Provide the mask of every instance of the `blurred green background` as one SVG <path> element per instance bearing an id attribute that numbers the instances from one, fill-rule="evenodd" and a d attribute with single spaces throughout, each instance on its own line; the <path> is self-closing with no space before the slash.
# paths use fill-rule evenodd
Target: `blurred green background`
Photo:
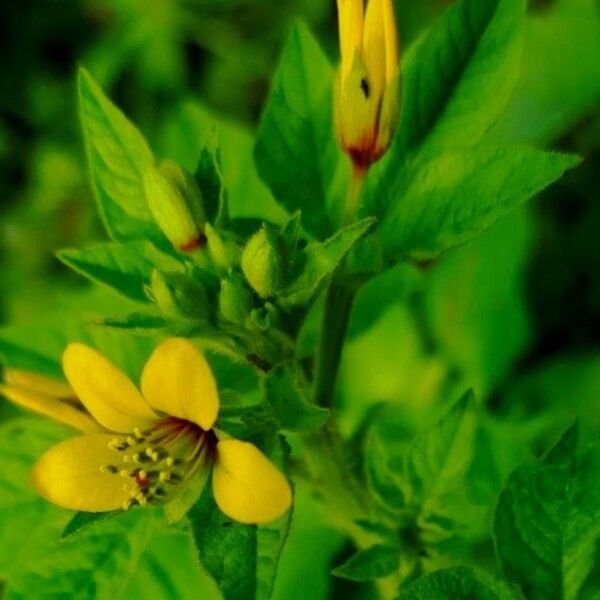
<path id="1" fill-rule="evenodd" d="M 523 211 L 501 222 L 483 236 L 425 268 L 406 294 L 404 278 L 391 278 L 364 292 L 355 330 L 343 358 L 340 391 L 344 429 L 351 434 L 374 404 L 390 401 L 404 409 L 407 431 L 421 426 L 448 391 L 471 386 L 492 413 L 522 428 L 529 445 L 543 447 L 576 413 L 600 425 L 600 67 L 600 20 L 597 0 L 537 0 L 530 3 L 521 76 L 513 100 L 489 137 L 581 153 L 585 161 Z M 86 178 L 85 160 L 76 110 L 75 67 L 83 63 L 157 148 L 164 143 L 165 123 L 184 100 L 194 97 L 222 119 L 237 123 L 251 131 L 256 126 L 278 56 L 292 21 L 299 16 L 309 24 L 332 59 L 337 61 L 337 26 L 334 0 L 35 0 L 1 3 L 0 33 L 0 324 L 30 324 L 78 306 L 89 287 L 54 259 L 54 250 L 104 238 Z M 298 509 L 277 590 L 280 598 L 363 597 L 361 588 L 330 579 L 327 564 L 345 552 L 341 539 L 321 523 L 314 501 L 301 488 Z M 171 546 L 193 568 L 192 551 L 169 534 L 147 554 L 128 596 L 167 597 L 155 572 Z M 404 47 L 451 2 L 442 0 L 397 0 L 397 17 Z M 190 572 L 181 566 L 167 576 L 178 590 Z M 101 305 L 114 296 L 92 297 Z"/>

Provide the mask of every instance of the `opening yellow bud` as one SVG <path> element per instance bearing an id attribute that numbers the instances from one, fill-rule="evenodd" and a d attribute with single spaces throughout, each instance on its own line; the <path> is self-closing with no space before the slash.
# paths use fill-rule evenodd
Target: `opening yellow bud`
<path id="1" fill-rule="evenodd" d="M 392 0 L 368 0 L 365 11 L 363 0 L 338 0 L 338 10 L 341 62 L 336 84 L 335 107 L 338 135 L 343 149 L 351 158 L 356 170 L 364 171 L 384 154 L 389 146 L 398 121 L 400 106 L 399 46 L 397 30 Z"/>

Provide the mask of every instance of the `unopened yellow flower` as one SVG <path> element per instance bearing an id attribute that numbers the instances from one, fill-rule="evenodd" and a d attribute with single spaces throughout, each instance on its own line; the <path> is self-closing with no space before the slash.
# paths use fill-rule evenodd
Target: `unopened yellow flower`
<path id="1" fill-rule="evenodd" d="M 31 372 L 15 369 L 5 369 L 4 374 L 4 383 L 0 385 L 0 394 L 20 406 L 46 416 L 50 416 L 55 420 L 79 430 L 87 432 L 103 431 L 102 427 L 88 414 L 85 408 L 77 398 L 75 393 L 69 384 L 63 381 Z"/>
<path id="2" fill-rule="evenodd" d="M 181 338 L 170 338 L 159 344 L 145 366 L 141 378 L 141 393 L 125 375 L 94 349 L 78 343 L 69 345 L 63 356 L 63 369 L 70 384 L 91 416 L 99 425 L 98 430 L 66 440 L 53 447 L 36 462 L 33 469 L 33 483 L 39 493 L 55 504 L 74 510 L 101 512 L 148 504 L 172 504 L 193 489 L 193 501 L 199 495 L 212 466 L 212 487 L 216 503 L 225 514 L 241 523 L 264 523 L 276 519 L 289 509 L 292 498 L 291 487 L 282 474 L 254 444 L 234 439 L 227 439 L 214 429 L 220 406 L 217 388 L 210 366 L 190 342 Z"/>
<path id="3" fill-rule="evenodd" d="M 338 133 L 342 147 L 350 156 L 356 169 L 363 171 L 382 156 L 388 148 L 398 120 L 400 99 L 399 80 L 399 44 L 392 0 L 368 0 L 365 12 L 362 0 L 337 0 L 341 58 L 341 64 L 338 76 L 335 104 Z"/>

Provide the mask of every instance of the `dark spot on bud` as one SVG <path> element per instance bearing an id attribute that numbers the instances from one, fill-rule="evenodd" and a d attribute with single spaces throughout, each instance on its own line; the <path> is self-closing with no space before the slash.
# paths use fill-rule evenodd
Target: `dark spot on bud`
<path id="1" fill-rule="evenodd" d="M 366 100 L 367 99 L 368 99 L 370 95 L 370 89 L 368 81 L 366 78 L 362 78 L 360 82 L 360 87 Z"/>
<path id="2" fill-rule="evenodd" d="M 193 240 L 182 245 L 179 248 L 180 251 L 188 253 L 205 247 L 207 243 L 207 238 L 204 233 L 200 233 L 198 237 Z"/>

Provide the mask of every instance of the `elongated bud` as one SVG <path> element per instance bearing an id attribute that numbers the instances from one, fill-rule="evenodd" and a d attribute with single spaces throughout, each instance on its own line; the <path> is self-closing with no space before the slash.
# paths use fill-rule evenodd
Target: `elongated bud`
<path id="1" fill-rule="evenodd" d="M 151 281 L 151 290 L 155 301 L 163 313 L 169 317 L 205 320 L 210 317 L 210 304 L 206 290 L 201 284 L 180 273 L 163 273 L 153 270 Z"/>
<path id="2" fill-rule="evenodd" d="M 165 161 L 157 167 L 150 167 L 144 175 L 144 186 L 146 198 L 149 208 L 157 224 L 175 248 L 183 252 L 192 252 L 205 245 L 206 239 L 203 232 L 205 218 L 202 195 L 193 177 L 184 169 L 172 161 Z"/>
<path id="3" fill-rule="evenodd" d="M 285 246 L 279 234 L 268 226 L 264 226 L 250 238 L 243 251 L 241 261 L 241 267 L 246 278 L 252 287 L 261 297 L 270 297 L 281 288 L 285 273 Z"/>
<path id="4" fill-rule="evenodd" d="M 230 240 L 222 236 L 217 230 L 207 223 L 205 227 L 205 233 L 207 241 L 208 251 L 211 261 L 213 265 L 219 273 L 225 275 L 238 260 L 240 250 L 238 246 Z"/>
<path id="5" fill-rule="evenodd" d="M 400 108 L 400 84 L 398 38 L 392 0 L 368 0 L 367 7 L 363 14 L 363 0 L 338 0 L 338 11 L 341 55 L 341 66 L 338 73 L 335 92 L 335 110 L 338 134 L 342 148 L 350 157 L 356 170 L 364 171 L 384 154 L 389 146 L 398 121 Z"/>
<path id="6" fill-rule="evenodd" d="M 244 283 L 244 282 L 236 278 L 231 279 L 225 279 L 221 281 L 221 288 L 219 296 L 219 309 L 223 318 L 228 321 L 237 324 L 243 324 L 253 309 L 253 302 L 252 295 Z"/>

